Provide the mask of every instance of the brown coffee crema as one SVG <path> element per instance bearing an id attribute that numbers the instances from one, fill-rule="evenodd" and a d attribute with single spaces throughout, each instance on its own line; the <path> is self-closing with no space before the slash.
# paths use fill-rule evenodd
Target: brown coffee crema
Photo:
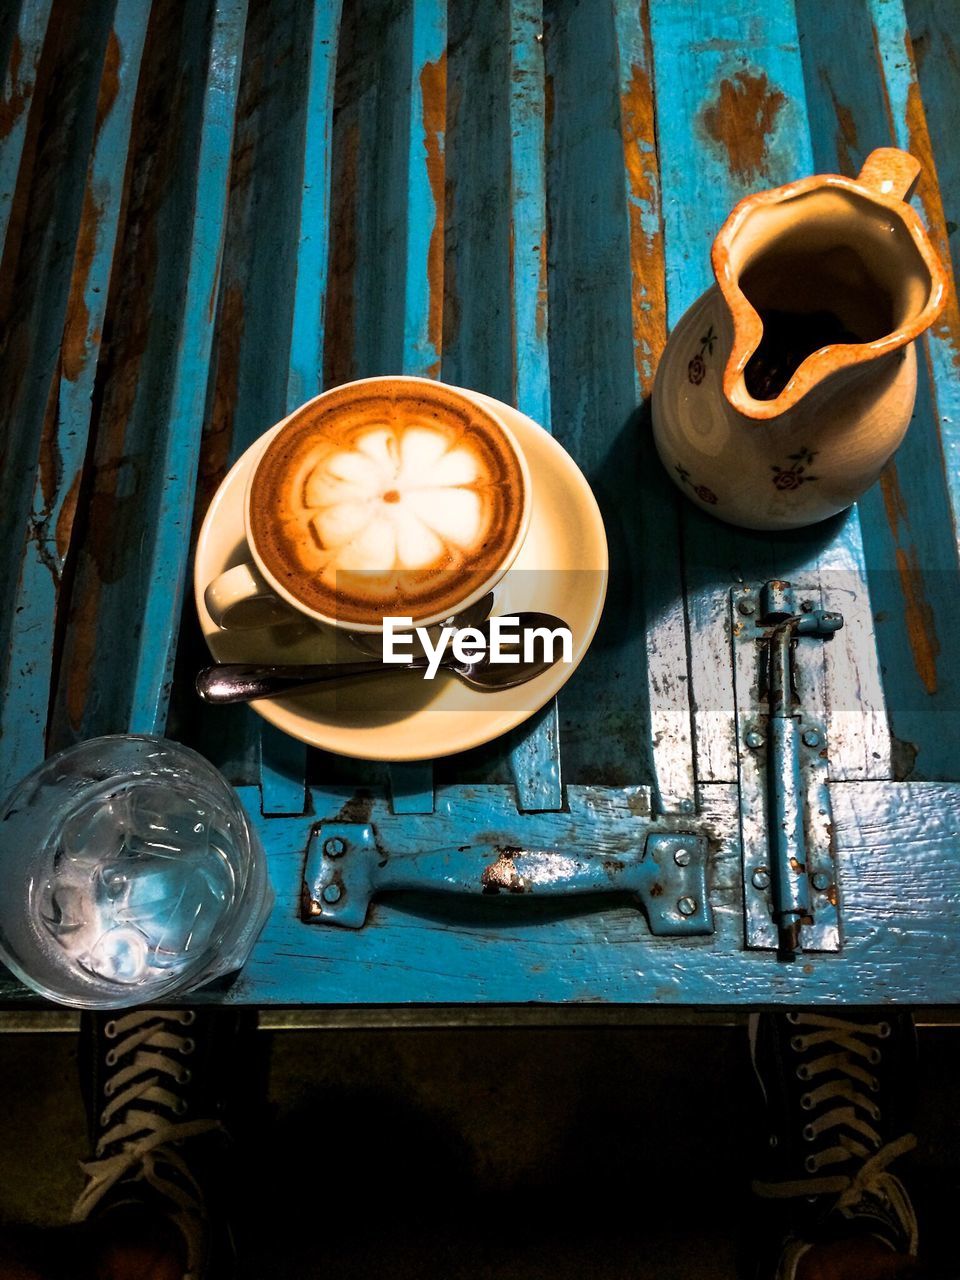
<path id="1" fill-rule="evenodd" d="M 442 389 L 377 384 L 336 390 L 298 412 L 267 447 L 251 482 L 250 527 L 259 557 L 277 582 L 306 607 L 343 622 L 379 625 L 385 616 L 412 616 L 415 621 L 454 610 L 493 575 L 516 540 L 525 514 L 524 475 L 510 443 L 496 420 L 482 408 Z"/>

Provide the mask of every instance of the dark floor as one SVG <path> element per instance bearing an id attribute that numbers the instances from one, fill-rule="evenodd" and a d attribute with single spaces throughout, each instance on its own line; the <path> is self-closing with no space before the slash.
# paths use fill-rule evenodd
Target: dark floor
<path id="1" fill-rule="evenodd" d="M 741 1029 L 665 1028 L 262 1032 L 270 1055 L 270 1101 L 259 1145 L 245 1174 L 249 1205 L 240 1216 L 245 1276 L 358 1280 L 362 1277 L 564 1280 L 568 1277 L 734 1280 L 737 1233 L 761 1223 L 743 1193 L 744 1071 Z M 75 1081 L 75 1038 L 68 1034 L 0 1035 L 0 1221 L 53 1225 L 64 1222 L 81 1182 L 77 1162 L 84 1152 L 83 1117 Z M 917 1199 L 928 1250 L 940 1257 L 960 1182 L 960 1032 L 952 1028 L 922 1029 L 922 1087 L 918 1118 Z"/>

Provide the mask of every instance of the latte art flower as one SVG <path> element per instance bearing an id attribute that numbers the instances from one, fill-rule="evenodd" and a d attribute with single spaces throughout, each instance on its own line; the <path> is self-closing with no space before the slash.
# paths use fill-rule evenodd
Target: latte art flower
<path id="1" fill-rule="evenodd" d="M 482 590 L 505 559 L 513 555 L 529 508 L 523 464 L 506 430 L 488 411 L 441 384 L 411 379 L 373 380 L 365 384 L 349 384 L 326 393 L 294 415 L 265 450 L 254 475 L 249 504 L 252 539 L 264 567 L 291 596 L 330 618 L 377 626 L 386 614 L 420 619 L 442 617 Z"/>
<path id="2" fill-rule="evenodd" d="M 487 480 L 474 453 L 431 425 L 409 425 L 399 437 L 387 424 L 369 424 L 348 449 L 319 446 L 305 458 L 302 502 L 319 554 L 318 568 L 326 575 L 339 571 L 422 570 L 456 565 L 483 536 L 484 506 L 477 491 Z"/>

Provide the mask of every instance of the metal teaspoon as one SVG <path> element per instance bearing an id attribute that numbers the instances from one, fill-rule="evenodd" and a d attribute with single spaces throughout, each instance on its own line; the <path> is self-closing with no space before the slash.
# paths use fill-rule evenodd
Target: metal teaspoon
<path id="1" fill-rule="evenodd" d="M 310 688 L 372 675 L 425 671 L 429 665 L 427 656 L 416 656 L 402 664 L 385 664 L 379 660 L 291 665 L 243 664 L 217 664 L 203 669 L 196 678 L 196 691 L 204 701 L 217 706 L 305 691 Z M 514 663 L 492 662 L 489 653 L 490 619 L 475 627 L 487 641 L 483 654 L 461 663 L 448 646 L 437 669 L 451 671 L 472 688 L 487 691 L 508 689 L 527 682 L 548 669 L 559 660 L 559 655 L 546 658 L 546 645 L 539 644 L 539 657 Z M 558 616 L 538 612 L 516 613 L 517 627 L 509 633 L 518 635 L 521 655 L 524 633 L 534 628 L 546 628 L 551 631 L 567 626 Z"/>

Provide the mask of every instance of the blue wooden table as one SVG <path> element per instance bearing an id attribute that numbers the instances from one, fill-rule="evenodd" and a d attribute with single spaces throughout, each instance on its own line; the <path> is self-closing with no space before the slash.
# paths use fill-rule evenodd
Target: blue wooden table
<path id="1" fill-rule="evenodd" d="M 236 784 L 268 850 L 277 904 L 247 968 L 220 1000 L 262 1004 L 373 1006 L 541 1003 L 728 1007 L 780 1002 L 954 1004 L 960 989 L 960 315 L 953 286 L 943 318 L 921 344 L 919 399 L 906 443 L 859 507 L 809 531 L 760 536 L 721 526 L 682 500 L 651 450 L 648 399 L 668 329 L 708 284 L 710 241 L 739 197 L 819 170 L 855 175 L 870 149 L 894 143 L 923 161 L 917 206 L 945 263 L 956 267 L 960 156 L 950 124 L 960 90 L 960 12 L 935 0 L 555 0 L 280 0 L 10 0 L 0 8 L 0 250 L 0 602 L 0 778 L 4 791 L 51 750 L 103 732 L 164 732 L 198 747 Z M 230 464 L 263 431 L 312 394 L 350 378 L 400 371 L 437 377 L 506 399 L 549 428 L 584 468 L 602 506 L 612 553 L 607 613 L 589 656 L 554 706 L 491 747 L 424 765 L 370 765 L 319 753 L 272 732 L 246 708 L 210 711 L 191 696 L 191 676 L 204 657 L 189 586 L 198 521 Z M 828 643 L 798 645 L 818 754 L 803 776 L 824 867 L 812 890 L 823 932 L 790 964 L 771 949 L 757 752 L 744 741 L 756 721 L 738 604 L 785 578 L 808 605 L 842 611 L 845 627 Z M 654 860 L 643 906 L 622 891 L 553 897 L 401 891 L 376 897 L 361 929 L 325 924 L 318 875 L 337 831 L 407 867 L 432 851 L 548 850 L 560 855 L 572 886 L 603 858 L 616 871 Z M 26 993 L 4 978 L 0 997 L 16 1004 Z"/>

